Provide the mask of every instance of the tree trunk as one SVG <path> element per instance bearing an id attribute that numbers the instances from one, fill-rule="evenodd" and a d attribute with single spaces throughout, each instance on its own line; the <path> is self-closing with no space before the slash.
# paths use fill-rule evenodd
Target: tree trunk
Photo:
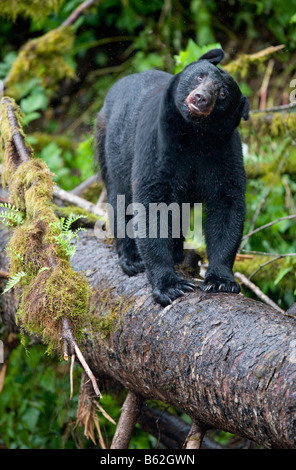
<path id="1" fill-rule="evenodd" d="M 72 261 L 73 269 L 84 272 L 94 290 L 89 313 L 91 327 L 87 332 L 83 346 L 86 360 L 100 383 L 100 377 L 107 375 L 118 381 L 138 397 L 159 399 L 180 409 L 205 428 L 223 429 L 271 448 L 296 448 L 296 337 L 295 318 L 291 315 L 282 314 L 263 304 L 240 295 L 204 293 L 198 289 L 164 308 L 154 303 L 145 273 L 130 278 L 123 274 L 117 262 L 117 256 L 112 247 L 98 240 L 91 230 L 82 234 L 76 245 L 76 253 Z M 2 315 L 6 323 L 13 324 L 15 311 L 11 293 L 1 296 Z M 4 246 L 6 238 L 4 230 L 0 232 L 0 245 Z M 5 257 L 1 257 L 1 269 L 7 269 Z"/>

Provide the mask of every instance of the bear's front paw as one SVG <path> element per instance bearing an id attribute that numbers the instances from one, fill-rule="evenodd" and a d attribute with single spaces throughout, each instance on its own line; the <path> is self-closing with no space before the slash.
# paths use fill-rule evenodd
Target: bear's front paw
<path id="1" fill-rule="evenodd" d="M 203 283 L 200 288 L 202 291 L 211 292 L 216 292 L 214 293 L 220 292 L 233 293 L 237 294 L 240 293 L 240 287 L 238 283 L 233 279 L 233 280 L 224 279 L 212 274 L 207 277 Z"/>
<path id="2" fill-rule="evenodd" d="M 139 259 L 136 260 L 132 260 L 124 256 L 121 256 L 119 260 L 119 264 L 122 268 L 123 272 L 129 276 L 134 276 L 139 273 L 144 271 L 145 267 L 144 268 L 144 263 Z"/>
<path id="3" fill-rule="evenodd" d="M 170 304 L 177 298 L 183 295 L 187 292 L 191 292 L 194 291 L 196 286 L 191 282 L 181 278 L 177 278 L 175 281 L 165 286 L 153 288 L 153 297 L 155 301 L 164 307 Z"/>

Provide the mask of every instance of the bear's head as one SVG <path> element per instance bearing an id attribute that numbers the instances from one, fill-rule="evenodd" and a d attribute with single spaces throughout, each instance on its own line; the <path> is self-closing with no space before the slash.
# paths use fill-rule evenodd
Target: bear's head
<path id="1" fill-rule="evenodd" d="M 202 56 L 197 61 L 190 64 L 181 72 L 177 75 L 177 86 L 175 92 L 175 103 L 182 116 L 187 122 L 196 123 L 200 127 L 215 133 L 222 133 L 227 132 L 237 127 L 241 118 L 248 119 L 249 107 L 249 103 L 247 98 L 243 96 L 236 82 L 228 73 L 217 67 L 218 63 L 223 59 L 224 53 L 222 49 L 213 49 Z"/>

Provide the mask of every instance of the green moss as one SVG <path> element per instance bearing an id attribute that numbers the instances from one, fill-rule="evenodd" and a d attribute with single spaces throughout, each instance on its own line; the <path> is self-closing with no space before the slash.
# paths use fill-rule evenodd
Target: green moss
<path id="1" fill-rule="evenodd" d="M 18 16 L 31 17 L 35 21 L 39 23 L 47 17 L 51 13 L 54 11 L 57 12 L 58 8 L 60 7 L 64 0 L 42 0 L 42 2 L 39 0 L 2 0 L 1 5 L 0 16 L 8 17 L 15 21 Z"/>
<path id="2" fill-rule="evenodd" d="M 10 182 L 10 178 L 14 173 L 16 169 L 18 160 L 19 160 L 12 138 L 14 132 L 19 132 L 24 138 L 24 142 L 28 150 L 29 155 L 33 153 L 32 148 L 26 140 L 23 132 L 22 125 L 23 114 L 12 98 L 5 97 L 0 100 L 0 130 L 1 140 L 0 144 L 1 152 L 1 159 L 3 164 L 2 173 L 2 183 L 3 187 Z M 10 109 L 12 110 L 16 119 L 16 124 L 13 129 L 10 123 L 9 118 Z"/>
<path id="3" fill-rule="evenodd" d="M 83 197 L 83 198 L 96 204 L 96 203 L 98 200 L 99 196 L 104 188 L 104 183 L 102 182 L 95 182 L 87 187 L 80 196 Z"/>
<path id="4" fill-rule="evenodd" d="M 232 75 L 236 75 L 240 73 L 241 77 L 245 77 L 252 62 L 250 58 L 250 55 L 246 54 L 242 54 L 235 60 L 234 60 L 225 66 L 224 67 L 227 71 L 229 73 Z"/>
<path id="5" fill-rule="evenodd" d="M 17 314 L 22 326 L 30 333 L 36 333 L 42 336 L 44 342 L 49 344 L 50 348 L 54 347 L 60 342 L 62 331 L 62 320 L 65 318 L 69 319 L 73 332 L 77 339 L 81 337 L 85 319 L 84 315 L 87 308 L 89 296 L 89 287 L 84 274 L 73 271 L 69 262 L 62 260 L 53 268 L 45 269 L 40 271 L 23 290 L 21 301 Z"/>
<path id="6" fill-rule="evenodd" d="M 247 135 L 251 132 L 255 133 L 257 138 L 267 136 L 265 135 L 270 135 L 273 137 L 281 137 L 290 133 L 296 132 L 296 113 L 278 112 L 268 114 L 266 113 L 261 113 L 251 114 L 249 121 L 242 121 L 241 124 L 240 129 L 243 137 Z"/>
<path id="7" fill-rule="evenodd" d="M 240 131 L 243 141 L 248 143 L 250 156 L 253 154 L 261 156 L 257 161 L 246 161 L 246 172 L 249 179 L 262 178 L 266 184 L 277 184 L 281 175 L 287 173 L 291 176 L 296 175 L 296 168 L 295 149 L 293 142 L 296 136 L 296 113 L 278 112 L 272 113 L 260 113 L 252 114 L 249 121 L 242 122 L 240 126 Z"/>
<path id="8" fill-rule="evenodd" d="M 37 217 L 42 218 L 52 216 L 51 199 L 54 185 L 52 175 L 44 162 L 36 158 L 31 158 L 29 161 L 21 163 L 10 177 L 9 185 L 12 201 L 19 209 L 26 209 L 27 218 L 32 219 Z"/>
<path id="9" fill-rule="evenodd" d="M 252 54 L 240 54 L 236 60 L 234 60 L 225 66 L 224 67 L 230 74 L 235 76 L 239 75 L 243 78 L 246 76 L 251 66 L 254 65 L 260 69 L 258 70 L 263 72 L 263 65 L 265 61 L 269 59 L 271 55 L 281 49 L 280 45 L 279 47 L 270 47 L 256 53 Z"/>
<path id="10" fill-rule="evenodd" d="M 32 276 L 36 276 L 40 269 L 48 266 L 48 258 L 54 254 L 54 249 L 44 243 L 44 235 L 46 232 L 46 225 L 44 221 L 37 220 L 30 223 L 26 222 L 23 225 L 16 227 L 7 248 L 10 259 L 10 263 L 9 270 L 11 275 L 14 275 L 21 271 L 25 270 L 27 276 L 24 282 L 28 283 Z"/>
<path id="11" fill-rule="evenodd" d="M 249 179 L 255 179 L 261 177 L 265 177 L 268 175 L 274 175 L 274 177 L 280 177 L 280 174 L 278 172 L 278 161 L 277 159 L 273 162 L 262 162 L 254 164 L 254 163 L 246 165 L 246 172 Z M 292 176 L 295 175 L 296 178 L 296 164 L 295 155 L 290 154 L 287 160 L 283 164 L 281 170 L 281 174 L 287 173 Z"/>
<path id="12" fill-rule="evenodd" d="M 62 229 L 54 212 L 51 201 L 54 182 L 50 172 L 45 163 L 33 156 L 26 162 L 20 163 L 20 159 L 12 140 L 12 132 L 7 118 L 8 106 L 2 99 L 0 113 L 2 110 L 1 129 L 2 141 L 5 147 L 3 169 L 13 205 L 22 210 L 25 214 L 24 222 L 15 228 L 7 247 L 10 261 L 10 273 L 13 277 L 22 271 L 24 274 L 18 284 L 22 291 L 17 317 L 22 329 L 34 333 L 38 333 L 49 346 L 50 350 L 56 348 L 61 340 L 62 320 L 66 318 L 70 321 L 73 333 L 78 337 L 82 332 L 89 296 L 89 286 L 85 276 L 72 270 L 68 256 L 63 247 L 57 240 L 57 236 L 61 233 Z M 5 99 L 8 103 L 13 105 L 18 122 L 19 132 L 23 133 L 21 126 L 21 117 L 18 108 L 12 100 Z"/>
<path id="13" fill-rule="evenodd" d="M 74 40 L 74 34 L 71 27 L 61 27 L 48 32 L 42 36 L 29 41 L 21 48 L 17 58 L 14 62 L 6 79 L 6 94 L 19 98 L 18 83 L 28 81 L 33 78 L 39 78 L 44 88 L 48 91 L 55 91 L 58 83 L 65 78 L 75 78 L 75 73 L 73 67 L 65 60 L 64 56 L 72 51 Z"/>
<path id="14" fill-rule="evenodd" d="M 261 286 L 265 285 L 269 282 L 274 288 L 273 281 L 280 272 L 287 267 L 287 258 L 281 258 L 267 265 L 262 267 L 251 279 L 251 281 Z M 272 256 L 254 255 L 253 259 L 245 259 L 242 261 L 237 261 L 234 263 L 233 272 L 239 271 L 247 277 L 248 277 L 257 269 L 263 264 L 272 259 Z M 295 277 L 295 270 L 292 270 L 290 274 L 283 277 L 280 284 L 281 289 L 289 291 L 294 289 Z"/>
<path id="15" fill-rule="evenodd" d="M 55 206 L 54 211 L 61 217 L 67 217 L 72 214 L 75 213 L 75 215 L 80 215 L 86 217 L 83 221 L 82 224 L 88 223 L 93 224 L 95 224 L 97 220 L 101 220 L 101 217 L 87 211 L 87 210 L 80 208 L 77 206 L 67 206 L 63 207 Z"/>

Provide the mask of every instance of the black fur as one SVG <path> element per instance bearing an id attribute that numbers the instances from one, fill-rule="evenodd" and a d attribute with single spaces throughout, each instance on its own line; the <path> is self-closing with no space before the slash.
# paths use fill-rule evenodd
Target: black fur
<path id="1" fill-rule="evenodd" d="M 222 291 L 239 293 L 240 289 L 233 276 L 232 269 L 236 253 L 242 237 L 245 211 L 245 176 L 240 138 L 237 127 L 242 117 L 248 119 L 249 102 L 241 93 L 234 79 L 216 66 L 224 57 L 223 50 L 216 49 L 209 52 L 174 76 L 164 72 L 153 70 L 131 75 L 119 80 L 108 93 L 98 119 L 98 155 L 104 181 L 106 185 L 109 203 L 114 207 L 116 220 L 116 195 L 125 195 L 127 205 L 133 202 L 141 202 L 148 210 L 148 203 L 189 203 L 202 202 L 206 207 L 205 233 L 209 265 L 202 289 L 214 292 Z M 174 270 L 174 264 L 182 260 L 182 240 L 172 239 L 170 223 L 169 238 L 118 238 L 116 226 L 115 233 L 120 266 L 129 275 L 133 275 L 145 269 L 153 290 L 154 299 L 162 305 L 166 305 L 176 298 L 193 289 L 193 284 L 177 276 Z M 126 224 L 132 216 L 126 215 Z"/>

